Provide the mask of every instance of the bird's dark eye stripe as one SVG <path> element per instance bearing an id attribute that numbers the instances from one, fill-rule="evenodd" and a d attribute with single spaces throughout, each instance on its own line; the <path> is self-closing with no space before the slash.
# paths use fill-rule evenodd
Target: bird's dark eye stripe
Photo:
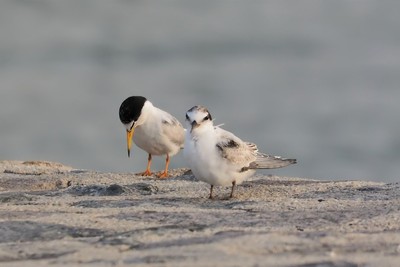
<path id="1" fill-rule="evenodd" d="M 211 118 L 210 114 L 209 113 L 208 115 L 203 118 L 204 121 L 212 119 Z"/>
<path id="2" fill-rule="evenodd" d="M 186 113 L 186 120 L 189 120 L 189 117 Z"/>

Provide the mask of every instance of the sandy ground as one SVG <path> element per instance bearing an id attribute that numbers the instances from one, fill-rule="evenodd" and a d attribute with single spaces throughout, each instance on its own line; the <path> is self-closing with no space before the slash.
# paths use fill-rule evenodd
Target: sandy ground
<path id="1" fill-rule="evenodd" d="M 322 181 L 289 177 L 257 176 L 239 186 L 234 199 L 226 199 L 229 194 L 229 188 L 215 187 L 216 200 L 208 200 L 209 185 L 196 180 L 186 169 L 173 170 L 171 179 L 163 180 L 152 177 L 142 177 L 126 173 L 102 173 L 75 169 L 56 163 L 31 161 L 33 162 L 0 161 L 0 266 L 129 266 L 303 266 L 400 266 L 400 183 L 389 184 L 361 181 Z"/>

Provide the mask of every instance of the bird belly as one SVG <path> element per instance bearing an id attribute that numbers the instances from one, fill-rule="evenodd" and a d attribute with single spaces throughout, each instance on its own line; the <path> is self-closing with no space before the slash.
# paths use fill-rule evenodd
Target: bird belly
<path id="1" fill-rule="evenodd" d="M 137 127 L 134 134 L 133 139 L 134 143 L 140 148 L 150 154 L 155 155 L 162 155 L 169 154 L 170 156 L 174 155 L 179 152 L 180 148 L 176 145 L 168 140 L 164 135 L 160 134 L 153 134 L 149 131 L 144 130 L 139 127 Z"/>
<path id="2" fill-rule="evenodd" d="M 242 183 L 245 179 L 254 174 L 254 170 L 249 170 L 244 172 L 240 172 L 237 167 L 230 164 L 218 154 L 216 146 L 211 145 L 208 143 L 198 141 L 197 143 L 191 140 L 186 140 L 185 145 L 184 154 L 193 173 L 198 180 L 214 185 L 218 185 L 227 186 L 231 185 L 234 181 L 238 184 Z"/>

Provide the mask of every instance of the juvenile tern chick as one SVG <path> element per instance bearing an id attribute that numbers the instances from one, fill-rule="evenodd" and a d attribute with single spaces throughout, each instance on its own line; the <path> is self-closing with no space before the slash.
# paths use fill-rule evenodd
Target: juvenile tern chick
<path id="1" fill-rule="evenodd" d="M 268 169 L 284 167 L 296 163 L 296 159 L 288 159 L 276 156 L 267 155 L 259 152 L 255 144 L 243 141 L 232 133 L 213 125 L 212 118 L 210 114 L 206 108 L 202 106 L 195 106 L 187 111 L 186 116 L 187 131 L 186 132 L 184 152 L 185 157 L 192 171 L 196 178 L 211 185 L 209 198 L 213 199 L 213 186 L 218 185 L 226 186 L 232 185 L 230 197 L 233 198 L 235 186 L 254 174 L 256 169 Z"/>
<path id="2" fill-rule="evenodd" d="M 166 155 L 166 162 L 164 171 L 156 175 L 160 178 L 164 178 L 168 177 L 168 168 L 170 161 L 170 157 L 176 154 L 183 148 L 184 142 L 184 129 L 177 119 L 168 113 L 156 107 L 143 96 L 132 96 L 123 101 L 119 109 L 119 117 L 126 130 L 128 157 L 130 157 L 130 153 L 132 141 L 139 147 L 148 153 L 148 162 L 146 170 L 138 175 L 148 176 L 152 175 L 151 168 L 152 155 Z"/>

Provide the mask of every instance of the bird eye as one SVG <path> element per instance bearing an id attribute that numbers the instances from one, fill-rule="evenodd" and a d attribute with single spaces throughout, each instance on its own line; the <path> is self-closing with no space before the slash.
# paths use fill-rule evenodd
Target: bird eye
<path id="1" fill-rule="evenodd" d="M 203 118 L 203 121 L 209 120 L 210 118 L 210 116 L 208 114 L 207 116 Z"/>
<path id="2" fill-rule="evenodd" d="M 186 113 L 186 120 L 189 120 L 189 117 Z"/>

